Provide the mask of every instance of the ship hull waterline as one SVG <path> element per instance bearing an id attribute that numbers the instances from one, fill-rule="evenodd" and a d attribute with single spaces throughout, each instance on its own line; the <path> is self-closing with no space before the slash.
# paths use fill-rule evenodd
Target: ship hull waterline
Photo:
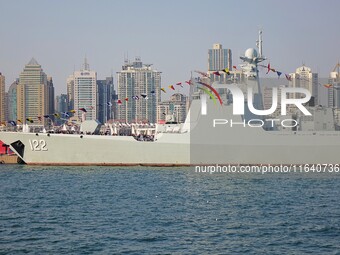
<path id="1" fill-rule="evenodd" d="M 93 135 L 83 136 L 79 135 L 47 134 L 4 132 L 0 134 L 0 139 L 11 145 L 11 149 L 18 155 L 23 162 L 29 165 L 54 165 L 85 166 L 89 165 L 104 166 L 156 166 L 163 167 L 207 165 L 215 164 L 226 165 L 260 165 L 265 164 L 278 165 L 301 164 L 336 164 L 340 161 L 335 153 L 340 146 L 338 136 L 335 132 L 326 134 L 321 133 L 289 135 L 279 134 L 254 129 L 254 135 L 258 132 L 256 141 L 240 141 L 236 135 L 229 131 L 230 135 L 221 139 L 220 144 L 214 143 L 209 144 L 208 140 L 190 143 L 190 134 L 162 134 L 159 140 L 153 142 L 137 141 L 132 137 L 102 136 Z M 261 133 L 265 138 L 261 138 Z"/>

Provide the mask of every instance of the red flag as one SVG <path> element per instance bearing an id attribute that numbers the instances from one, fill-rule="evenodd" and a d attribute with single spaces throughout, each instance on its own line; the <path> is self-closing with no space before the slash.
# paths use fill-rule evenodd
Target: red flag
<path id="1" fill-rule="evenodd" d="M 210 79 L 211 78 L 207 75 L 208 74 L 197 70 L 193 71 L 201 75 Z"/>
<path id="2" fill-rule="evenodd" d="M 118 104 L 122 104 L 122 102 L 119 98 L 117 101 Z"/>
<path id="3" fill-rule="evenodd" d="M 177 85 L 182 85 L 182 82 L 178 82 L 178 83 L 175 84 Z"/>
<path id="4" fill-rule="evenodd" d="M 125 101 L 128 101 L 128 98 L 125 98 Z"/>
<path id="5" fill-rule="evenodd" d="M 233 68 L 237 70 L 237 66 L 234 65 Z"/>
<path id="6" fill-rule="evenodd" d="M 220 75 L 219 71 L 216 71 L 212 73 L 215 75 L 221 76 Z"/>
<path id="7" fill-rule="evenodd" d="M 268 74 L 270 72 L 271 68 L 270 67 L 270 63 L 268 63 L 267 69 L 267 73 L 265 74 Z"/>
<path id="8" fill-rule="evenodd" d="M 88 111 L 84 108 L 80 108 L 78 109 L 86 113 Z"/>

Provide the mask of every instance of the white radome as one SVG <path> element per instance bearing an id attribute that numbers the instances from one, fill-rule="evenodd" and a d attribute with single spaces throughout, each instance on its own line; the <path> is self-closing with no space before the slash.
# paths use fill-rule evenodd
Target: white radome
<path id="1" fill-rule="evenodd" d="M 247 57 L 249 59 L 253 59 L 257 57 L 258 55 L 257 50 L 253 48 L 248 48 L 245 52 L 245 57 Z"/>

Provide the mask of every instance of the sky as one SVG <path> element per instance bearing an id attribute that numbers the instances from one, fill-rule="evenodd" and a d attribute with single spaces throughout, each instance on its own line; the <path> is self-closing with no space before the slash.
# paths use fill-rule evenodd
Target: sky
<path id="1" fill-rule="evenodd" d="M 294 72 L 303 63 L 322 77 L 327 77 L 340 58 L 340 1 L 334 0 L 298 0 L 274 1 L 270 0 L 248 1 L 237 1 L 217 0 L 213 1 L 175 0 L 170 1 L 152 0 L 139 1 L 135 0 L 118 1 L 110 0 L 54 0 L 0 0 L 0 70 L 6 77 L 6 88 L 16 79 L 33 56 L 39 62 L 47 75 L 53 77 L 56 94 L 66 93 L 66 79 L 75 70 L 79 70 L 86 56 L 92 70 L 96 70 L 98 79 L 103 79 L 113 74 L 116 83 L 116 72 L 120 71 L 126 56 L 132 61 L 138 55 L 143 62 L 153 64 L 153 68 L 162 72 L 162 86 L 166 87 L 177 82 L 187 80 L 193 70 L 207 71 L 207 53 L 214 43 L 221 43 L 223 47 L 232 49 L 233 65 L 241 64 L 239 58 L 247 48 L 255 47 L 259 29 L 263 29 L 263 52 L 270 62 L 272 67 L 286 73 Z"/>

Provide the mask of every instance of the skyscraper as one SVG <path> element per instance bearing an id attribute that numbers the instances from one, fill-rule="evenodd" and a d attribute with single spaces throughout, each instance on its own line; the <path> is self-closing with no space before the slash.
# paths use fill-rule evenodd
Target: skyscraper
<path id="1" fill-rule="evenodd" d="M 97 86 L 96 82 L 97 78 L 97 74 L 95 71 L 91 71 L 88 63 L 86 58 L 85 58 L 82 70 L 79 71 L 75 71 L 73 75 L 74 79 L 74 109 L 77 110 L 81 108 L 85 108 L 87 112 L 86 115 L 86 120 L 97 120 Z M 78 119 L 82 119 L 82 111 L 77 111 L 76 115 Z"/>
<path id="2" fill-rule="evenodd" d="M 117 72 L 118 99 L 123 103 L 117 105 L 117 117 L 114 119 L 124 122 L 149 122 L 154 123 L 157 119 L 157 106 L 160 101 L 161 74 L 162 73 L 151 68 L 151 64 L 143 64 L 140 58 L 137 57 L 133 63 L 131 64 L 126 61 L 120 72 Z"/>
<path id="3" fill-rule="evenodd" d="M 230 49 L 223 49 L 221 44 L 217 43 L 213 45 L 213 49 L 209 49 L 208 52 L 208 74 L 212 82 L 217 81 L 223 83 L 227 82 L 227 77 L 228 77 L 226 73 L 221 72 L 220 75 L 215 75 L 213 74 L 214 72 L 223 70 L 227 67 L 231 72 L 232 68 L 232 54 Z"/>
<path id="4" fill-rule="evenodd" d="M 68 110 L 73 110 L 74 108 L 74 76 L 72 73 L 67 79 L 67 96 Z"/>
<path id="5" fill-rule="evenodd" d="M 4 122 L 6 121 L 5 116 L 6 112 L 5 114 L 5 77 L 0 71 L 0 125 Z"/>
<path id="6" fill-rule="evenodd" d="M 55 97 L 54 113 L 55 112 L 59 113 L 59 114 L 61 118 L 54 118 L 54 119 L 53 123 L 56 125 L 60 125 L 64 123 L 64 120 L 62 119 L 66 118 L 65 114 L 63 113 L 68 112 L 67 96 L 66 94 L 62 94 Z"/>
<path id="7" fill-rule="evenodd" d="M 328 107 L 333 108 L 334 118 L 335 116 L 335 121 L 338 126 L 340 126 L 340 63 L 338 62 L 335 66 L 330 75 L 328 80 L 329 86 L 327 89 L 328 103 Z"/>
<path id="8" fill-rule="evenodd" d="M 295 73 L 290 73 L 291 79 L 290 86 L 297 88 L 304 88 L 310 91 L 312 97 L 309 103 L 311 106 L 318 105 L 318 74 L 316 73 L 312 73 L 312 72 L 311 68 L 307 67 L 304 65 L 301 67 L 297 68 Z M 295 93 L 295 94 L 291 96 L 294 98 L 300 98 L 305 96 L 299 93 Z"/>
<path id="9" fill-rule="evenodd" d="M 19 83 L 17 86 L 17 115 L 18 119 L 24 122 L 29 118 L 34 121 L 34 124 L 44 124 L 45 122 L 44 118 L 41 117 L 48 114 L 51 114 L 50 109 L 50 105 L 51 101 L 50 96 L 54 85 L 47 81 L 47 77 L 40 65 L 33 57 L 29 63 L 25 66 L 23 71 L 19 77 Z"/>
<path id="10" fill-rule="evenodd" d="M 19 79 L 18 79 L 12 83 L 8 91 L 8 120 L 17 121 L 17 86 L 19 82 Z"/>
<path id="11" fill-rule="evenodd" d="M 213 49 L 209 49 L 208 52 L 208 71 L 219 71 L 224 69 L 227 68 L 232 71 L 232 54 L 230 49 L 223 49 L 221 44 L 217 43 L 213 45 Z"/>
<path id="12" fill-rule="evenodd" d="M 339 109 L 340 109 L 340 76 L 339 78 L 340 72 L 340 63 L 337 63 L 332 72 L 330 72 L 329 80 L 328 81 L 331 86 L 328 89 L 327 87 L 328 101 L 328 107 Z"/>
<path id="13" fill-rule="evenodd" d="M 55 112 L 55 105 L 54 100 L 55 102 L 54 93 L 54 88 L 53 81 L 52 77 L 47 77 L 48 96 L 49 97 L 48 102 L 48 114 L 51 114 Z"/>
<path id="14" fill-rule="evenodd" d="M 8 118 L 9 114 L 8 103 L 8 92 L 5 92 L 5 120 L 8 121 L 9 119 Z"/>
<path id="15" fill-rule="evenodd" d="M 113 77 L 108 77 L 104 80 L 97 80 L 98 101 L 98 121 L 102 123 L 106 123 L 108 120 L 113 119 L 113 95 L 115 94 L 113 84 Z"/>
<path id="16" fill-rule="evenodd" d="M 55 105 L 55 111 L 59 112 L 60 113 L 69 111 L 68 110 L 67 100 L 67 96 L 66 94 L 62 94 L 58 96 L 56 96 Z"/>

